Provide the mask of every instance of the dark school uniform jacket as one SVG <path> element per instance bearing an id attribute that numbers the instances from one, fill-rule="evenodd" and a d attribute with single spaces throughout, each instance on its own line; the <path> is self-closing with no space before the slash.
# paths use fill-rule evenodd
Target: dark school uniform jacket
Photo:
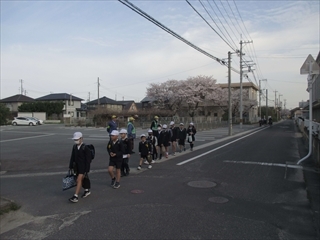
<path id="1" fill-rule="evenodd" d="M 166 130 L 161 132 L 163 132 L 163 145 L 166 147 L 170 146 L 170 143 L 169 143 L 171 139 L 171 130 L 169 129 Z"/>
<path id="2" fill-rule="evenodd" d="M 91 157 L 91 153 L 87 146 L 86 146 L 83 142 L 78 150 L 77 144 L 74 144 L 72 150 L 72 152 L 69 165 L 69 169 L 73 169 L 74 167 L 74 163 L 78 165 L 81 168 L 86 170 L 84 171 L 88 173 L 90 170 L 90 165 L 92 160 Z"/>
<path id="3" fill-rule="evenodd" d="M 158 140 L 157 142 L 157 137 L 152 135 L 151 136 L 149 135 L 146 140 L 146 141 L 150 143 L 151 147 L 151 152 L 154 152 L 156 147 L 158 143 L 157 144 Z"/>
<path id="4" fill-rule="evenodd" d="M 123 155 L 132 154 L 132 141 L 131 141 L 127 138 L 123 139 L 120 139 L 120 140 L 123 144 L 124 150 Z"/>
<path id="5" fill-rule="evenodd" d="M 179 128 L 178 127 L 177 134 L 177 139 L 181 140 L 185 140 L 187 135 L 187 133 L 186 128 L 183 128 L 182 130 Z"/>
<path id="6" fill-rule="evenodd" d="M 178 127 L 169 128 L 171 129 L 172 136 L 171 137 L 171 142 L 176 141 L 178 139 L 177 134 L 177 132 L 179 128 Z"/>
<path id="7" fill-rule="evenodd" d="M 110 140 L 107 146 L 107 148 L 110 158 L 110 160 L 117 161 L 122 161 L 123 157 L 124 149 L 124 145 L 122 141 L 118 140 L 117 140 L 114 144 L 112 140 Z M 116 156 L 112 157 L 111 157 L 110 153 L 112 152 L 116 154 Z"/>
<path id="8" fill-rule="evenodd" d="M 139 142 L 139 152 L 141 156 L 148 156 L 148 155 L 151 151 L 151 145 L 148 141 L 142 142 L 143 141 Z"/>
<path id="9" fill-rule="evenodd" d="M 190 126 L 187 130 L 188 137 L 189 136 L 191 135 L 191 131 L 193 133 L 192 136 L 192 141 L 195 141 L 196 128 L 193 126 L 191 129 Z"/>

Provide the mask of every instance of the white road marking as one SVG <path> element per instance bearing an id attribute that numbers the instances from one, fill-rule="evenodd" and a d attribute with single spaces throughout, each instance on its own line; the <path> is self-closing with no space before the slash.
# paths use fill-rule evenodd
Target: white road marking
<path id="1" fill-rule="evenodd" d="M 28 139 L 34 138 L 45 137 L 51 136 L 56 134 L 47 134 L 45 135 L 35 136 L 27 137 L 12 139 L 6 140 L 2 140 L 0 141 L 1 143 L 6 142 L 16 141 Z"/>
<path id="2" fill-rule="evenodd" d="M 235 140 L 221 146 L 204 153 L 192 158 L 176 164 L 176 165 L 180 165 L 179 166 L 187 163 L 194 160 L 206 155 L 213 152 L 218 150 L 227 146 L 243 139 L 259 132 L 268 128 L 264 128 L 253 132 L 249 134 L 239 138 Z"/>
<path id="3" fill-rule="evenodd" d="M 307 167 L 301 166 L 302 165 L 289 164 L 273 163 L 259 162 L 241 161 L 228 160 L 224 160 L 223 162 L 228 163 L 246 164 L 260 165 L 265 166 L 270 166 L 285 167 L 289 168 L 302 169 L 306 171 L 309 171 L 319 173 L 319 170 Z"/>

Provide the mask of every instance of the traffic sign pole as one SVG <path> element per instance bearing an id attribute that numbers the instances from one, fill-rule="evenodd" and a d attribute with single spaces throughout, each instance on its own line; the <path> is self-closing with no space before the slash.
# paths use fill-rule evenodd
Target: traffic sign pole
<path id="1" fill-rule="evenodd" d="M 312 152 L 312 109 L 312 94 L 313 74 L 319 74 L 319 67 L 312 56 L 310 54 L 301 68 L 300 71 L 301 74 L 306 74 L 306 67 L 308 67 L 308 79 L 307 77 L 308 82 L 309 100 L 309 150 L 308 155 L 301 159 L 297 162 L 298 165 L 305 160 L 311 156 Z"/>

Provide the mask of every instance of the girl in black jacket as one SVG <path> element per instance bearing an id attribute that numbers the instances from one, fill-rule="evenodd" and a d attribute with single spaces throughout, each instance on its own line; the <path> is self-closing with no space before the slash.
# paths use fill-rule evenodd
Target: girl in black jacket
<path id="1" fill-rule="evenodd" d="M 195 140 L 196 128 L 195 128 L 193 123 L 192 122 L 189 124 L 189 128 L 187 130 L 188 137 L 188 141 L 190 144 L 190 150 L 193 151 L 194 142 Z"/>

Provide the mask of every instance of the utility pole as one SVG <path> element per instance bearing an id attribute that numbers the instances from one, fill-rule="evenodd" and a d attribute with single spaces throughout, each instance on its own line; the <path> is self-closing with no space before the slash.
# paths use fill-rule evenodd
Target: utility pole
<path id="1" fill-rule="evenodd" d="M 229 120 L 228 129 L 228 135 L 231 136 L 232 136 L 232 110 L 231 93 L 231 53 L 229 50 L 228 55 L 228 122 Z"/>
<path id="2" fill-rule="evenodd" d="M 280 97 L 284 95 L 280 94 L 279 95 L 278 105 L 279 111 L 279 116 L 281 120 L 281 114 L 282 106 L 281 102 Z"/>
<path id="3" fill-rule="evenodd" d="M 242 56 L 246 54 L 242 53 L 242 48 L 243 44 L 251 43 L 254 41 L 244 41 L 240 40 L 240 128 L 242 128 L 243 120 L 243 103 L 242 88 L 243 72 L 243 66 L 242 61 L 243 63 Z"/>
<path id="4" fill-rule="evenodd" d="M 262 119 L 261 112 L 261 92 L 262 94 L 261 85 L 261 81 L 267 81 L 267 79 L 261 79 L 263 80 L 259 80 L 259 113 L 260 119 Z"/>
<path id="5" fill-rule="evenodd" d="M 284 99 L 284 111 L 286 108 L 286 99 Z"/>
<path id="6" fill-rule="evenodd" d="M 278 118 L 277 113 L 278 115 L 277 110 L 277 102 L 276 93 L 279 92 L 275 90 L 274 93 L 275 91 L 275 96 L 274 107 L 276 116 L 276 120 L 278 120 Z"/>
<path id="7" fill-rule="evenodd" d="M 98 79 L 98 83 L 97 81 L 98 89 L 98 105 L 100 105 L 99 92 L 99 87 L 100 85 L 99 80 L 99 76 Z"/>
<path id="8" fill-rule="evenodd" d="M 23 95 L 23 80 L 21 79 L 19 80 L 21 85 L 20 89 L 21 91 L 21 95 Z"/>
<path id="9" fill-rule="evenodd" d="M 268 122 L 268 89 L 266 89 L 266 119 Z"/>
<path id="10" fill-rule="evenodd" d="M 90 92 L 88 92 L 88 100 L 86 101 L 90 102 Z"/>

